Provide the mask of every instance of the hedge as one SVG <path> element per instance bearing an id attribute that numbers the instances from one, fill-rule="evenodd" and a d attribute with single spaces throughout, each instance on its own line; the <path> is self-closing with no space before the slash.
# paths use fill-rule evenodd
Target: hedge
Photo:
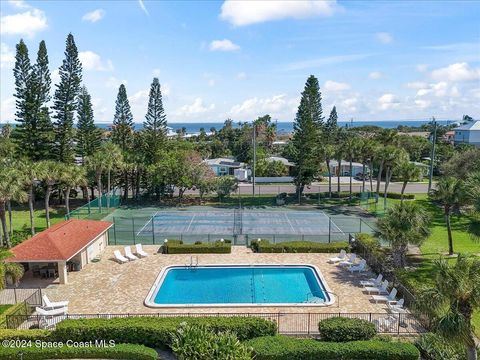
<path id="1" fill-rule="evenodd" d="M 256 240 L 252 240 L 251 247 L 253 251 L 261 253 L 338 253 L 342 250 L 347 250 L 350 245 L 346 242 L 323 243 L 307 241 L 292 241 L 275 244 L 270 243 L 268 240 L 261 239 L 260 241 Z"/>
<path id="2" fill-rule="evenodd" d="M 49 330 L 33 329 L 28 330 L 6 329 L 0 329 L 0 341 L 5 340 L 45 340 L 49 339 L 51 333 Z"/>
<path id="3" fill-rule="evenodd" d="M 184 254 L 207 253 L 231 253 L 231 240 L 226 240 L 222 242 L 218 240 L 214 242 L 208 243 L 204 243 L 199 241 L 194 244 L 183 244 L 183 241 L 179 240 L 168 240 L 168 242 L 163 244 L 160 249 L 161 253 L 166 254 Z"/>
<path id="4" fill-rule="evenodd" d="M 131 359 L 142 360 L 156 360 L 159 358 L 157 352 L 153 349 L 141 345 L 123 344 L 118 344 L 112 347 L 73 347 L 64 345 L 63 347 L 55 348 L 43 348 L 34 346 L 18 348 L 7 348 L 3 347 L 0 351 L 0 360 L 18 360 L 20 352 L 24 354 L 24 359 L 32 360 L 51 359 L 122 359 L 127 360 Z"/>
<path id="5" fill-rule="evenodd" d="M 319 330 L 321 339 L 325 341 L 339 342 L 343 342 L 363 340 L 369 340 L 376 335 L 376 329 L 374 324 L 368 321 L 360 319 L 341 317 L 335 317 L 326 319 L 319 322 Z"/>
<path id="6" fill-rule="evenodd" d="M 247 341 L 246 344 L 254 349 L 255 360 L 317 360 L 321 359 L 338 360 L 418 360 L 420 356 L 418 349 L 413 344 L 407 343 L 378 341 L 372 340 L 337 343 L 333 342 L 323 342 L 311 339 L 299 339 L 283 336 L 270 336 L 266 337 L 261 337 Z"/>
<path id="7" fill-rule="evenodd" d="M 71 339 L 77 341 L 92 341 L 99 339 L 115 340 L 116 343 L 124 343 L 141 344 L 146 346 L 165 349 L 169 347 L 172 335 L 182 322 L 194 325 L 204 325 L 216 332 L 230 331 L 236 334 L 239 340 L 247 340 L 256 337 L 276 334 L 277 328 L 274 322 L 255 317 L 216 317 L 169 317 L 165 318 L 151 317 L 138 317 L 103 319 L 87 319 L 65 320 L 59 323 L 52 333 L 52 338 L 58 341 L 64 341 Z"/>
<path id="8" fill-rule="evenodd" d="M 8 308 L 4 312 L 0 314 L 0 327 L 1 329 L 5 329 L 7 324 L 6 323 L 6 319 L 7 315 L 29 315 L 33 312 L 33 308 L 28 306 L 27 306 L 25 302 L 21 302 Z"/>

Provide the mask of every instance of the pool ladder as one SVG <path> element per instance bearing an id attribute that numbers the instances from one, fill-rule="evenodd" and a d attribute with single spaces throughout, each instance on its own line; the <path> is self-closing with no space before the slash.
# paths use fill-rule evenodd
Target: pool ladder
<path id="1" fill-rule="evenodd" d="M 199 263 L 198 258 L 198 256 L 191 256 L 190 259 L 190 264 L 186 264 L 185 267 L 190 270 L 193 269 L 197 268 Z"/>

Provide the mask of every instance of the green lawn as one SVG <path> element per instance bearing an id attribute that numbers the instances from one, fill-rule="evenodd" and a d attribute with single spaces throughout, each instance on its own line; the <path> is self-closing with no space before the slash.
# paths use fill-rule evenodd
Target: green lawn
<path id="1" fill-rule="evenodd" d="M 14 305 L 0 305 L 0 315 L 4 313 L 7 310 L 13 306 Z"/>
<path id="2" fill-rule="evenodd" d="M 418 288 L 427 285 L 432 282 L 432 269 L 434 260 L 438 259 L 442 255 L 448 254 L 448 245 L 446 224 L 442 209 L 429 201 L 427 194 L 417 194 L 415 200 L 427 210 L 431 217 L 431 234 L 421 246 L 422 260 L 414 271 L 405 272 L 400 275 L 403 281 L 408 286 L 412 288 Z M 473 241 L 468 232 L 469 218 L 467 215 L 456 215 L 451 218 L 453 232 L 454 250 L 458 253 L 468 253 L 480 255 L 480 243 Z M 476 334 L 480 337 L 480 311 L 474 315 L 474 324 L 476 328 Z M 399 201 L 397 200 L 390 200 L 389 205 Z M 452 258 L 447 261 L 452 263 L 456 260 Z"/>

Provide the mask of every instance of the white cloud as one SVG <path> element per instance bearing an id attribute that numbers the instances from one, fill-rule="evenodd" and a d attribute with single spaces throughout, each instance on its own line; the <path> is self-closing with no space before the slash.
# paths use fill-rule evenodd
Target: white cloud
<path id="1" fill-rule="evenodd" d="M 222 39 L 224 40 L 214 40 L 210 43 L 209 48 L 212 51 L 235 51 L 240 49 L 240 46 L 227 39 Z"/>
<path id="2" fill-rule="evenodd" d="M 105 85 L 107 88 L 118 89 L 118 87 L 122 84 L 127 84 L 127 80 L 121 80 L 115 77 L 116 76 L 111 76 L 105 81 Z"/>
<path id="3" fill-rule="evenodd" d="M 161 72 L 159 68 L 156 68 L 152 70 L 152 75 L 155 77 L 161 76 L 160 75 Z"/>
<path id="4" fill-rule="evenodd" d="M 441 81 L 437 83 L 426 84 L 418 90 L 416 96 L 419 97 L 423 97 L 427 95 L 432 95 L 436 97 L 443 97 L 447 96 L 452 97 L 456 97 L 460 96 L 460 92 L 457 86 L 449 83 L 445 81 Z M 423 83 L 419 83 L 419 85 L 421 84 Z"/>
<path id="5" fill-rule="evenodd" d="M 417 66 L 416 64 L 416 69 L 418 72 L 422 72 L 421 73 L 426 71 L 428 67 L 426 64 L 419 64 Z"/>
<path id="6" fill-rule="evenodd" d="M 324 83 L 323 87 L 325 91 L 337 92 L 347 90 L 351 88 L 350 84 L 346 83 L 331 81 L 332 80 L 328 80 Z"/>
<path id="7" fill-rule="evenodd" d="M 379 32 L 375 34 L 375 36 L 376 40 L 383 44 L 389 44 L 393 42 L 393 37 L 390 33 L 384 32 Z"/>
<path id="8" fill-rule="evenodd" d="M 399 105 L 399 101 L 395 95 L 390 93 L 385 93 L 387 94 L 383 94 L 378 100 L 378 104 L 379 102 L 380 109 L 385 110 L 392 109 L 398 106 Z"/>
<path id="9" fill-rule="evenodd" d="M 316 68 L 327 65 L 342 63 L 347 62 L 351 62 L 364 59 L 368 57 L 372 56 L 372 54 L 353 54 L 349 55 L 339 55 L 324 57 L 313 59 L 295 62 L 286 65 L 283 69 L 288 71 L 293 70 L 302 70 L 312 68 Z"/>
<path id="10" fill-rule="evenodd" d="M 14 66 L 15 60 L 15 54 L 13 50 L 7 44 L 2 42 L 0 45 L 0 67 L 2 68 L 7 67 L 5 68 L 10 68 Z"/>
<path id="11" fill-rule="evenodd" d="M 256 97 L 248 99 L 239 104 L 233 106 L 228 114 L 230 116 L 239 120 L 251 120 L 263 115 L 269 114 L 274 118 L 291 118 L 297 109 L 299 102 L 299 98 L 289 98 L 284 93 L 267 98 L 260 98 Z"/>
<path id="12" fill-rule="evenodd" d="M 358 99 L 356 98 L 348 98 L 344 100 L 341 103 L 342 110 L 343 110 L 350 113 L 356 112 L 357 110 Z"/>
<path id="13" fill-rule="evenodd" d="M 105 62 L 101 59 L 100 55 L 99 55 L 92 51 L 84 51 L 79 53 L 79 58 L 82 64 L 82 68 L 85 70 L 104 71 L 113 71 L 113 64 L 110 59 Z"/>
<path id="14" fill-rule="evenodd" d="M 138 0 L 138 3 L 143 12 L 148 16 L 149 16 L 149 13 L 145 5 L 143 0 Z"/>
<path id="15" fill-rule="evenodd" d="M 44 12 L 38 9 L 32 9 L 25 12 L 12 15 L 1 16 L 0 23 L 0 33 L 7 35 L 24 35 L 28 37 L 32 37 L 38 32 L 44 30 L 48 27 L 47 20 L 46 16 Z"/>
<path id="16" fill-rule="evenodd" d="M 30 8 L 30 4 L 29 6 L 24 0 L 9 0 L 8 3 L 17 8 Z"/>
<path id="17" fill-rule="evenodd" d="M 239 72 L 240 73 L 237 73 L 236 77 L 238 78 L 236 79 L 242 80 L 246 78 L 246 73 L 244 72 Z"/>
<path id="18" fill-rule="evenodd" d="M 15 118 L 15 98 L 13 97 L 8 97 L 10 98 L 3 99 L 0 103 L 0 120 L 4 123 L 13 121 Z"/>
<path id="19" fill-rule="evenodd" d="M 198 97 L 194 99 L 193 104 L 187 104 L 174 111 L 174 115 L 178 118 L 182 118 L 187 119 L 198 116 L 198 115 L 207 113 L 215 109 L 215 104 L 205 105 L 202 98 Z"/>
<path id="20" fill-rule="evenodd" d="M 427 108 L 431 105 L 431 101 L 422 99 L 418 99 L 413 102 L 421 109 L 425 109 Z"/>
<path id="21" fill-rule="evenodd" d="M 211 87 L 215 86 L 216 82 L 215 79 L 209 79 L 208 81 L 208 85 Z"/>
<path id="22" fill-rule="evenodd" d="M 83 15 L 82 20 L 84 21 L 88 21 L 93 23 L 98 21 L 102 19 L 105 15 L 105 11 L 102 9 L 96 9 L 96 10 L 89 12 Z"/>
<path id="23" fill-rule="evenodd" d="M 242 26 L 269 21 L 289 18 L 300 19 L 318 16 L 332 16 L 337 8 L 336 4 L 336 0 L 294 0 L 272 1 L 265 0 L 247 1 L 242 1 L 226 0 L 222 5 L 220 18 L 231 23 L 235 26 Z"/>
<path id="24" fill-rule="evenodd" d="M 369 73 L 369 78 L 372 79 L 376 80 L 379 79 L 383 77 L 383 74 L 382 73 L 378 71 L 374 71 L 374 72 Z"/>
<path id="25" fill-rule="evenodd" d="M 405 84 L 406 87 L 410 89 L 420 89 L 428 87 L 428 84 L 424 82 L 420 81 L 413 81 L 415 82 L 410 82 Z"/>
<path id="26" fill-rule="evenodd" d="M 434 80 L 443 81 L 441 80 L 448 81 L 458 82 L 467 81 L 472 81 L 480 79 L 480 68 L 471 68 L 467 62 L 463 62 L 461 63 L 455 63 L 443 68 L 436 69 L 431 72 L 431 76 Z"/>

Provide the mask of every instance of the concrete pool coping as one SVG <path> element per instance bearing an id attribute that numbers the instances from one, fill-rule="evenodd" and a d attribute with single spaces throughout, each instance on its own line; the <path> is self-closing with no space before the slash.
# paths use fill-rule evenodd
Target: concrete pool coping
<path id="1" fill-rule="evenodd" d="M 195 268 L 266 268 L 284 268 L 288 267 L 293 268 L 311 268 L 320 287 L 328 299 L 327 301 L 316 303 L 305 302 L 299 303 L 220 303 L 180 304 L 159 304 L 154 302 L 163 282 L 168 274 L 169 271 L 176 268 L 181 268 L 183 269 L 191 267 L 191 265 L 179 264 L 172 264 L 161 269 L 149 291 L 144 301 L 144 305 L 151 308 L 202 308 L 217 308 L 232 307 L 236 308 L 247 307 L 312 307 L 326 307 L 334 304 L 336 295 L 330 289 L 326 280 L 321 271 L 316 265 L 310 264 L 295 264 L 205 264 L 193 266 Z"/>

